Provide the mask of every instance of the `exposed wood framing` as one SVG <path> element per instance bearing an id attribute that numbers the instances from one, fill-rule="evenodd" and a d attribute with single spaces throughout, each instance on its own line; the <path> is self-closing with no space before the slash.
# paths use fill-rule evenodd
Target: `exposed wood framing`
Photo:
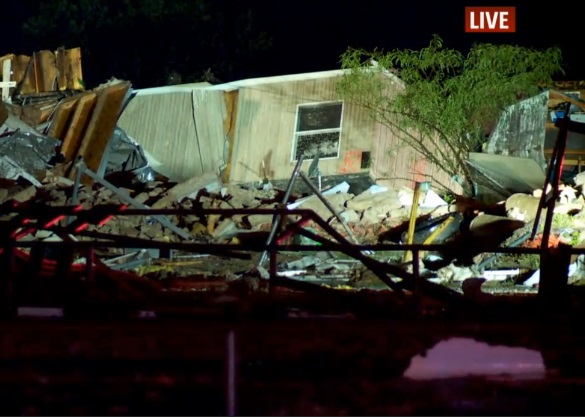
<path id="1" fill-rule="evenodd" d="M 64 157 L 66 162 L 71 162 L 77 154 L 82 140 L 97 100 L 97 95 L 94 91 L 81 96 L 77 102 L 68 127 L 63 139 L 63 143 L 61 147 L 61 153 Z"/>
<path id="2" fill-rule="evenodd" d="M 67 89 L 71 90 L 80 91 L 84 91 L 83 82 L 81 60 L 81 52 L 80 48 L 76 48 L 68 49 L 60 48 L 55 52 L 46 50 L 34 52 L 32 56 L 10 54 L 0 57 L 0 63 L 7 61 L 11 61 L 11 81 L 16 83 L 16 93 L 23 95 L 35 93 L 40 93 Z"/>
<path id="3" fill-rule="evenodd" d="M 101 162 L 103 154 L 114 131 L 121 109 L 126 94 L 130 87 L 131 83 L 126 81 L 115 80 L 117 81 L 97 90 L 97 101 L 88 126 L 80 146 L 79 151 L 77 156 L 82 158 L 86 166 L 93 172 L 97 172 Z M 88 185 L 94 182 L 90 177 L 84 176 L 83 180 L 84 184 Z"/>

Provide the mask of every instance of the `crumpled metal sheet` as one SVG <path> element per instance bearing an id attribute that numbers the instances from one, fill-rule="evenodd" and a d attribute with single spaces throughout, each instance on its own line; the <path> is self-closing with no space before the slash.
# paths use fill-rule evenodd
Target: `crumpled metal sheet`
<path id="1" fill-rule="evenodd" d="M 45 170 L 49 167 L 49 163 L 56 153 L 55 150 L 60 144 L 58 140 L 35 133 L 18 131 L 7 137 L 0 138 L 0 155 L 7 156 L 22 169 L 32 175 L 36 175 L 36 172 Z"/>
<path id="2" fill-rule="evenodd" d="M 107 152 L 107 163 L 104 174 L 107 175 L 116 172 L 133 172 L 136 181 L 141 182 L 149 182 L 155 180 L 156 174 L 154 170 L 150 167 L 142 147 L 123 130 L 119 127 L 116 127 Z"/>
<path id="3" fill-rule="evenodd" d="M 9 157 L 5 155 L 0 157 L 0 178 L 13 180 L 17 180 L 18 178 L 22 177 L 29 181 L 32 184 L 38 187 L 42 185 L 38 180 L 24 170 Z"/>

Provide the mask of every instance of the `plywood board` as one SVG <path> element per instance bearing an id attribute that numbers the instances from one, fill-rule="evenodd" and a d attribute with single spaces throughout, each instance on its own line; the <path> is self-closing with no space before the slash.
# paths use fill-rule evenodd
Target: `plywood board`
<path id="1" fill-rule="evenodd" d="M 17 55 L 13 61 L 13 70 L 12 68 L 13 75 L 13 79 L 18 83 L 22 81 L 26 71 L 28 64 L 30 60 L 30 56 L 24 55 Z"/>
<path id="2" fill-rule="evenodd" d="M 70 121 L 63 139 L 63 143 L 61 147 L 61 153 L 64 157 L 66 162 L 72 161 L 77 154 L 97 100 L 97 95 L 94 91 L 89 93 L 82 95 L 77 102 Z"/>
<path id="3" fill-rule="evenodd" d="M 81 60 L 81 50 L 79 47 L 70 49 L 59 48 L 55 53 L 58 73 L 58 82 L 59 90 L 75 90 L 79 91 L 84 90 Z"/>
<path id="4" fill-rule="evenodd" d="M 126 94 L 130 87 L 130 82 L 117 80 L 116 82 L 97 90 L 97 101 L 88 126 L 78 152 L 78 156 L 82 158 L 87 168 L 95 172 L 99 169 L 103 154 L 114 131 L 121 109 Z M 90 184 L 93 182 L 89 177 L 84 177 L 84 184 Z"/>
<path id="5" fill-rule="evenodd" d="M 26 64 L 26 68 L 24 72 L 23 77 L 18 88 L 18 93 L 24 95 L 38 92 L 38 87 L 36 79 L 35 66 L 36 68 L 34 57 L 30 57 Z"/>
<path id="6" fill-rule="evenodd" d="M 47 133 L 48 136 L 58 139 L 64 139 L 65 134 L 67 131 L 68 126 L 80 96 L 72 96 L 61 101 L 56 109 L 52 119 L 51 124 Z"/>

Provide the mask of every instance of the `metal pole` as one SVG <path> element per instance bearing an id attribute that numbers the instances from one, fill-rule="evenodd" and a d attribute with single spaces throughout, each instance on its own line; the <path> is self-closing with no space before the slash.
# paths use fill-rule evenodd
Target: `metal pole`
<path id="1" fill-rule="evenodd" d="M 408 227 L 407 238 L 407 244 L 413 244 L 416 221 L 418 213 L 418 208 L 421 191 L 421 183 L 416 181 L 413 197 L 410 216 Z M 412 254 L 410 251 L 406 251 L 403 258 L 404 262 L 409 262 L 412 258 Z"/>
<path id="2" fill-rule="evenodd" d="M 552 195 L 547 205 L 547 209 L 542 237 L 542 246 L 543 250 L 548 250 L 548 246 L 554 212 L 555 204 L 560 194 L 559 186 L 562 170 L 568 134 L 568 127 L 570 120 L 569 109 L 570 111 L 570 103 L 567 103 L 567 108 L 562 126 L 559 133 L 559 139 L 557 146 L 558 147 L 556 157 L 552 180 L 551 182 L 552 190 Z M 546 194 L 546 190 L 543 190 L 543 195 Z"/>
<path id="3" fill-rule="evenodd" d="M 292 190 L 300 171 L 304 157 L 302 154 L 298 159 L 297 163 L 289 180 L 286 191 L 281 203 L 282 205 L 286 205 L 291 194 Z M 266 242 L 266 246 L 270 246 L 276 234 L 280 221 L 280 215 L 276 215 L 273 219 L 272 227 Z M 265 250 L 262 254 L 258 263 L 258 266 L 263 266 L 268 256 L 268 251 Z"/>
<path id="4" fill-rule="evenodd" d="M 80 184 L 82 176 L 85 171 L 85 165 L 81 163 L 77 163 L 75 167 L 76 167 L 76 175 L 73 187 L 72 195 L 71 199 L 72 205 L 77 205 L 78 201 L 78 197 Z M 69 224 L 73 221 L 73 217 L 69 216 L 66 223 Z"/>
<path id="5" fill-rule="evenodd" d="M 413 262 L 413 273 L 415 282 L 414 283 L 413 299 L 416 311 L 419 312 L 420 302 L 420 267 L 419 269 L 420 263 L 420 254 L 419 250 L 412 250 Z"/>
<path id="6" fill-rule="evenodd" d="M 235 336 L 234 332 L 233 330 L 228 333 L 227 342 L 227 416 L 231 417 L 236 415 L 236 371 Z"/>
<path id="7" fill-rule="evenodd" d="M 304 172 L 300 172 L 300 176 L 301 178 L 317 196 L 320 200 L 332 214 L 334 214 L 337 219 L 342 225 L 347 233 L 354 242 L 354 243 L 359 245 L 360 243 L 356 237 L 346 223 L 335 209 L 311 181 Z"/>
<path id="8" fill-rule="evenodd" d="M 134 199 L 103 178 L 100 177 L 90 170 L 84 167 L 84 174 L 89 176 L 97 182 L 101 184 L 106 188 L 112 191 L 124 201 L 127 203 L 139 208 L 147 210 L 151 208 L 139 202 Z M 167 217 L 160 215 L 152 215 L 152 217 L 164 226 L 176 233 L 178 235 L 187 240 L 192 240 L 192 236 L 188 233 L 173 224 Z"/>

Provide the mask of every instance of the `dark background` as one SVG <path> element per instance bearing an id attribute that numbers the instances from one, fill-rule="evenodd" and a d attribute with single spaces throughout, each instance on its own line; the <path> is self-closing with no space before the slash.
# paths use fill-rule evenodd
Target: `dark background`
<path id="1" fill-rule="evenodd" d="M 92 87 L 113 76 L 131 80 L 136 88 L 168 84 L 171 72 L 181 74 L 181 83 L 204 80 L 224 82 L 245 78 L 337 69 L 341 53 L 349 47 L 370 49 L 419 48 L 426 46 L 433 32 L 445 39 L 445 46 L 465 51 L 475 42 L 508 43 L 538 48 L 560 46 L 563 52 L 566 74 L 558 79 L 585 79 L 585 69 L 580 65 L 582 50 L 582 32 L 579 28 L 583 21 L 577 9 L 568 8 L 563 13 L 561 3 L 541 3 L 509 0 L 495 4 L 491 1 L 450 0 L 446 2 L 414 0 L 403 1 L 365 0 L 341 2 L 322 0 L 230 0 L 127 0 L 137 6 L 156 1 L 170 5 L 184 4 L 188 12 L 176 13 L 172 17 L 132 16 L 124 15 L 125 0 L 49 0 L 44 3 L 53 5 L 53 12 L 39 11 L 40 0 L 14 0 L 3 4 L 2 42 L 0 48 L 0 56 L 6 53 L 27 54 L 43 49 L 82 47 L 84 78 L 88 87 Z M 516 6 L 517 30 L 515 34 L 468 34 L 464 32 L 464 6 Z M 99 4 L 108 6 L 114 23 L 100 23 L 90 11 Z M 36 16 L 41 25 L 35 34 L 23 24 Z M 200 19 L 197 4 L 206 4 L 211 10 L 206 21 Z M 74 16 L 62 17 L 61 11 L 76 6 Z M 268 42 L 259 41 L 258 34 L 263 32 Z M 79 24 L 85 25 L 80 33 Z"/>

